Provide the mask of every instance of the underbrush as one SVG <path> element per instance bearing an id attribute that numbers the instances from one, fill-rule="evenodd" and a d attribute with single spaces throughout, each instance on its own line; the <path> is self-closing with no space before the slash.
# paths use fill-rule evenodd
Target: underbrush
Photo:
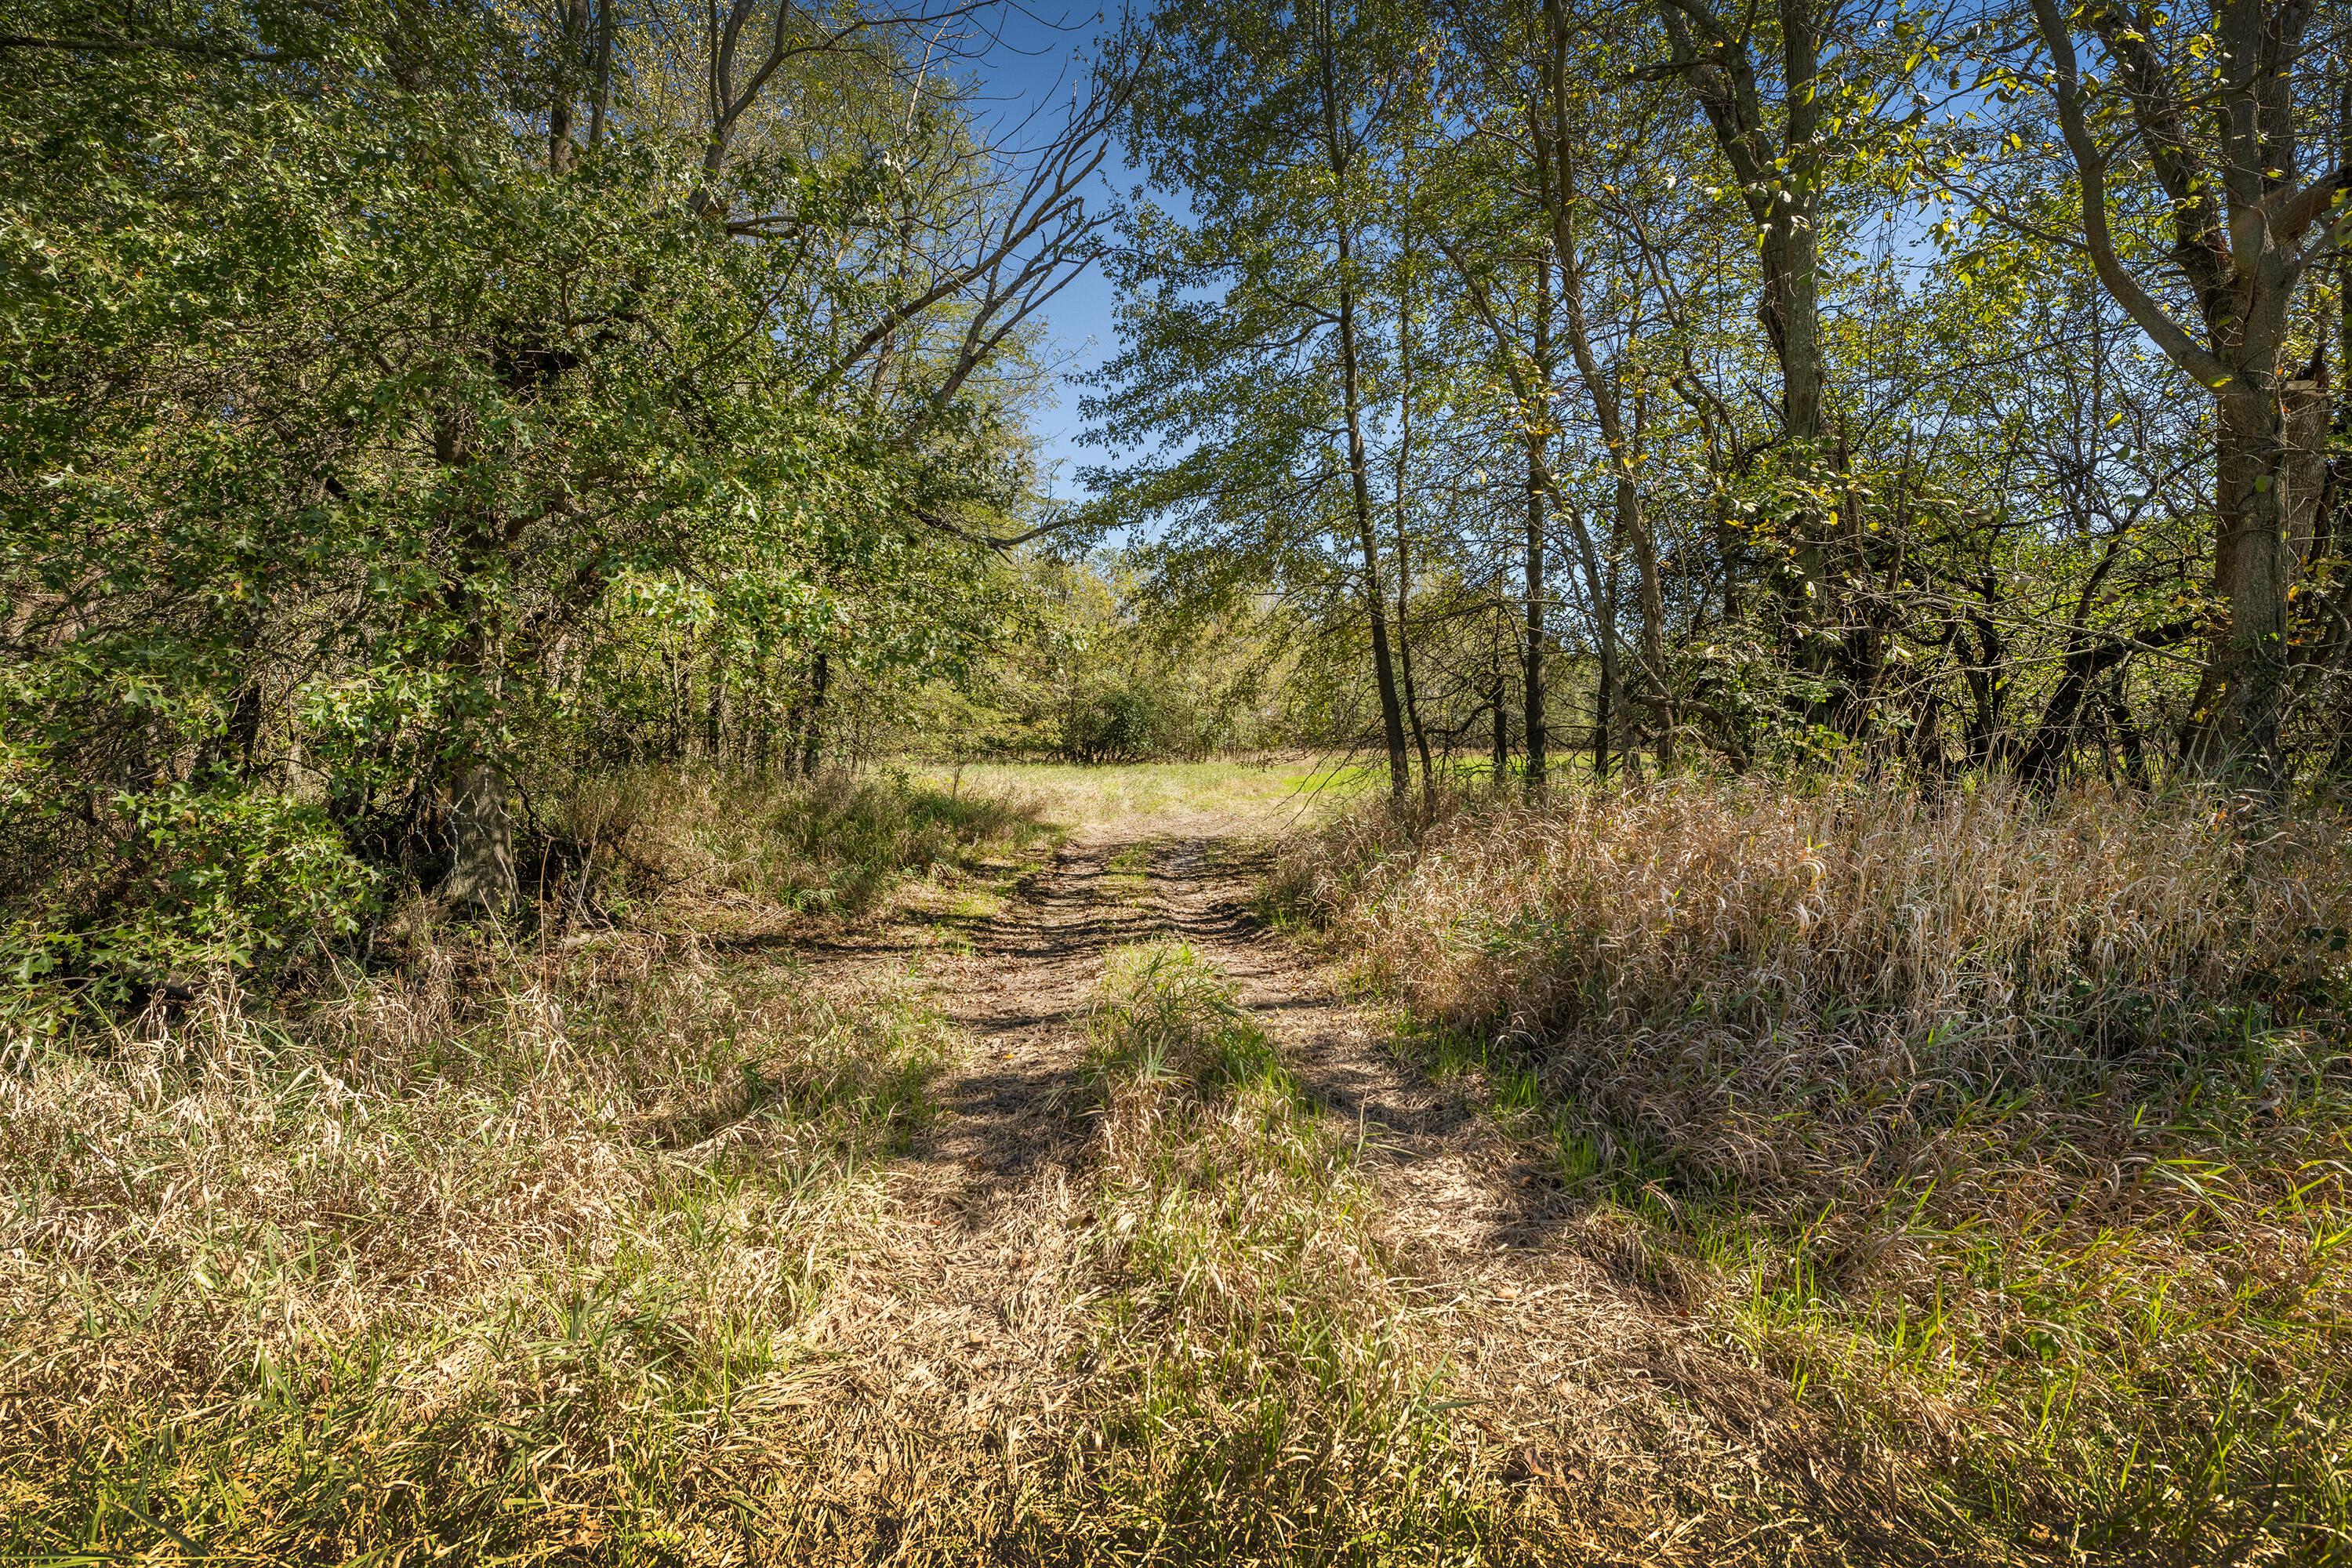
<path id="1" fill-rule="evenodd" d="M 581 847 L 589 878 L 601 880 L 607 899 L 648 899 L 667 893 L 748 899 L 796 910 L 847 915 L 867 912 L 908 879 L 970 871 L 1023 847 L 1045 831 L 1034 814 L 1005 793 L 935 786 L 894 773 L 868 777 L 830 773 L 811 780 L 786 780 L 765 774 L 640 770 L 579 781 L 562 803 L 566 832 Z"/>
<path id="2" fill-rule="evenodd" d="M 1465 808 L 1423 827 L 1362 816 L 1293 848 L 1277 888 L 1418 1017 L 1431 1064 L 1458 1074 L 1544 1155 L 1570 1200 L 1638 1224 L 1649 1256 L 1735 1344 L 1900 1468 L 1933 1477 L 1906 1506 L 1999 1529 L 2022 1552 L 2084 1552 L 2108 1561 L 2352 1561 L 2352 1060 L 2346 1043 L 2352 856 L 2340 821 L 2243 816 L 2212 801 L 2084 795 L 2042 803 L 1985 790 L 1941 803 L 1856 788 L 1687 782 L 1629 795 L 1575 794 L 1547 805 Z"/>
<path id="3" fill-rule="evenodd" d="M 1372 1242 L 1371 1187 L 1353 1170 L 1359 1151 L 1308 1105 L 1261 1029 L 1234 1004 L 1231 984 L 1185 945 L 1160 943 L 1115 954 L 1092 1026 L 1091 1079 L 1098 1108 L 1099 1217 L 1108 1276 L 1096 1353 L 1101 1362 L 1064 1506 L 1086 1561 L 1365 1563 L 1499 1561 L 1512 1555 L 1504 1506 L 1451 1436 L 1436 1369 L 1408 1336 L 1409 1303 Z"/>

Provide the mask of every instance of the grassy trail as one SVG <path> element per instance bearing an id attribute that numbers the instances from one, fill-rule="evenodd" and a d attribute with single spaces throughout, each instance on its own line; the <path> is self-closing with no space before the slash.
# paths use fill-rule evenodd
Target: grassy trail
<path id="1" fill-rule="evenodd" d="M 2284 1079 L 2302 1036 L 2220 1053 L 2178 1076 L 2188 1107 L 2130 1127 L 2161 1152 L 2174 1124 L 2302 1184 L 2269 1205 L 2314 1236 L 2303 1276 L 2248 1268 L 2221 1306 L 2280 1358 L 2222 1389 L 2238 1407 L 2284 1410 L 2239 1447 L 2203 1441 L 2194 1413 L 2211 1387 L 2181 1348 L 2234 1320 L 2155 1310 L 2201 1279 L 2185 1266 L 2253 1256 L 2221 1222 L 2243 1220 L 2210 1178 L 2211 1235 L 2105 1232 L 2087 1249 L 2021 1202 L 2076 1169 L 2019 1119 L 2038 1105 L 1980 1106 L 1949 1232 L 1921 1198 L 1842 1227 L 1815 1194 L 1867 1194 L 1868 1162 L 1820 1151 L 1853 1082 L 1839 1054 L 1808 1068 L 1803 1037 L 1716 1030 L 1712 1055 L 1668 1046 L 1687 1001 L 1612 1018 L 1559 1005 L 1551 1039 L 1516 1033 L 1511 1008 L 1471 1005 L 1523 971 L 1531 984 L 1602 953 L 1622 971 L 1675 927 L 1638 904 L 1654 883 L 1628 871 L 1547 884 L 1521 863 L 1549 831 L 1566 848 L 1622 847 L 1681 796 L 1465 816 L 1413 845 L 1288 831 L 1348 790 L 1279 768 L 979 769 L 908 783 L 835 781 L 802 799 L 754 780 L 615 786 L 598 820 L 632 871 L 609 919 L 514 940 L 418 918 L 380 965 L 279 1011 L 224 995 L 100 1037 L 59 1037 L 0 1077 L 0 1562 L 1362 1564 L 2162 1563 L 2221 1561 L 2224 1528 L 2255 1542 L 2230 1561 L 2344 1562 L 2340 1498 L 2310 1479 L 2340 1453 L 2339 1252 L 2348 1231 L 2308 1149 L 2344 1127 L 2335 1067 Z M 2291 1485 L 2221 1474 L 2166 1536 L 2081 1485 L 2083 1454 L 2126 1416 Z M 1269 900 L 1308 870 L 1331 895 L 1314 933 L 1268 924 Z M 2084 1058 L 2085 1083 L 2155 1100 L 2161 1061 Z M 2024 1458 L 1986 1447 L 1992 1423 L 2034 1417 Z M 2062 1323 L 2042 1305 L 2072 1274 L 2101 1270 Z M 1570 892 L 1608 942 L 1561 947 Z M 1496 917 L 1550 886 L 1557 906 L 1541 920 Z M 1778 1090 L 1808 1114 L 1737 1120 Z M 1707 952 L 1642 971 L 1666 991 Z M 2139 1381 L 2111 1389 L 2077 1379 L 2112 1361 Z M 1742 878 L 1787 858 L 1727 851 Z"/>
<path id="2" fill-rule="evenodd" d="M 1564 1550 L 1662 1562 L 1863 1560 L 1900 1550 L 1863 1485 L 1778 1383 L 1726 1356 L 1642 1254 L 1640 1239 L 1566 1199 L 1548 1167 L 1479 1103 L 1436 1085 L 1390 1047 L 1399 1019 L 1363 1001 L 1255 914 L 1270 802 L 1220 802 L 1213 786 L 1151 797 L 1062 800 L 1070 836 L 991 908 L 953 910 L 816 966 L 819 984 L 853 986 L 916 953 L 925 992 L 961 1040 L 935 1086 L 940 1113 L 888 1171 L 892 1241 L 848 1265 L 827 1346 L 834 1368 L 806 1396 L 847 1435 L 845 1469 L 826 1489 L 845 1544 L 885 1519 L 892 1540 L 966 1539 L 974 1498 L 990 1495 L 1000 1545 L 1076 1510 L 1135 1515 L 1136 1529 L 1108 1531 L 1084 1554 L 1161 1561 L 1247 1560 L 1278 1539 L 1272 1561 L 1553 1561 Z M 1122 1164 L 1102 1079 L 1107 1012 L 1139 957 L 1157 973 L 1171 954 L 1264 1048 L 1285 1087 L 1271 1108 L 1218 1110 L 1210 1120 L 1262 1118 L 1325 1155 L 1270 1174 L 1233 1149 L 1197 1170 L 1167 1151 L 1200 1139 L 1182 1117 L 1146 1116 L 1145 1153 Z M 1283 1352 L 1217 1351 L 1206 1403 L 1282 1428 L 1264 1468 L 1318 1467 L 1347 1499 L 1326 1518 L 1285 1516 L 1284 1490 L 1239 1464 L 1214 1475 L 1126 1476 L 1101 1496 L 1070 1468 L 1122 1427 L 1142 1444 L 1167 1359 L 1197 1355 L 1187 1331 L 1227 1310 L 1255 1319 L 1332 1317 L 1331 1334 L 1370 1333 L 1377 1365 L 1322 1369 L 1344 1384 L 1297 1397 Z M 1393 1398 L 1382 1379 L 1410 1391 L 1376 1416 L 1445 1472 L 1433 1500 L 1348 1476 L 1346 1407 Z M 1262 1268 L 1302 1231 L 1307 1253 L 1351 1227 L 1339 1245 L 1363 1277 L 1356 1301 L 1321 1300 L 1328 1282 Z M 1136 1215 L 1191 1229 L 1139 1270 L 1125 1226 Z M 1139 1306 L 1152 1348 L 1121 1382 L 1118 1339 Z M 1272 1243 L 1254 1184 L 1285 1186 Z M 1170 1211 L 1222 1188 L 1223 1198 L 1173 1220 Z M 1186 1441 L 1213 1447 L 1233 1434 L 1192 1430 Z M 1248 1255 L 1230 1279 L 1216 1265 L 1226 1251 Z"/>

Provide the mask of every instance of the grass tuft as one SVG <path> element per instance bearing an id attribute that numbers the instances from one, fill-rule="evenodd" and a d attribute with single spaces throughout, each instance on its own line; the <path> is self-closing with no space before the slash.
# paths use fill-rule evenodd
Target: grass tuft
<path id="1" fill-rule="evenodd" d="M 1357 1149 L 1307 1103 L 1265 1034 L 1236 1005 L 1231 984 L 1189 946 L 1166 942 L 1115 953 L 1093 1021 L 1090 1067 L 1101 1103 L 1099 1215 L 1108 1275 L 1087 1438 L 1075 1449 L 1072 1489 L 1088 1561 L 1410 1563 L 1490 1560 L 1510 1535 L 1503 1506 L 1467 1452 L 1454 1442 L 1439 1363 L 1413 1341 L 1410 1303 L 1372 1238 L 1372 1188 L 1356 1173 Z"/>

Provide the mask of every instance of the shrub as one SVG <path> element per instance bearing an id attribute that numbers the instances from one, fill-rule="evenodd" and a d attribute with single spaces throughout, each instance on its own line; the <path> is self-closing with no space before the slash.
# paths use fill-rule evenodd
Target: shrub
<path id="1" fill-rule="evenodd" d="M 100 1001 L 132 1000 L 173 974 L 187 979 L 222 968 L 267 974 L 320 941 L 352 934 L 373 902 L 378 879 L 352 855 L 337 827 L 314 805 L 229 784 L 174 783 L 148 793 L 118 795 L 111 803 L 112 855 L 76 864 L 75 872 L 27 890 L 0 938 L 0 964 L 18 985 L 72 982 Z"/>
<path id="2" fill-rule="evenodd" d="M 1059 750 L 1066 760 L 1088 763 L 1197 759 L 1207 754 L 1215 742 L 1213 718 L 1193 694 L 1150 677 L 1112 675 L 1097 679 L 1069 699 L 1063 716 Z"/>

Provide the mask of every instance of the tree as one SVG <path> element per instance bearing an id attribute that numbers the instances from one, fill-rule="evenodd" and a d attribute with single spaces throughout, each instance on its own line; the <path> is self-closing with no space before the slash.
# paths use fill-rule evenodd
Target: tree
<path id="1" fill-rule="evenodd" d="M 517 833 L 547 831 L 523 803 L 562 784 L 571 762 L 644 753 L 815 757 L 826 732 L 818 691 L 952 666 L 986 631 L 1004 550 L 1041 526 L 1016 413 L 1035 305 L 1083 262 L 1095 223 L 1076 197 L 1115 99 L 1087 100 L 1041 149 L 996 148 L 977 132 L 960 83 L 932 80 L 909 112 L 903 17 L 810 37 L 805 20 L 762 12 L 787 56 L 740 85 L 718 164 L 709 125 L 666 115 L 667 32 L 603 5 L 530 16 L 462 5 L 416 16 L 331 16 L 299 6 L 156 7 L 130 21 L 49 0 L 0 47 L 9 383 L 0 444 L 0 567 L 7 599 L 0 889 L 12 952 L 31 966 L 150 974 L 189 950 L 253 956 L 289 933 L 255 925 L 205 889 L 241 843 L 300 844 L 335 911 L 303 915 L 320 929 L 352 921 L 365 884 L 436 883 L 452 901 L 496 911 L 515 901 Z M 806 698 L 791 737 L 734 735 Z"/>
<path id="2" fill-rule="evenodd" d="M 1127 297 L 1126 349 L 1108 370 L 1106 393 L 1091 403 L 1108 440 L 1154 446 L 1177 455 L 1126 473 L 1106 473 L 1120 516 L 1172 515 L 1255 554 L 1297 563 L 1336 528 L 1357 552 L 1354 598 L 1366 630 L 1392 792 L 1402 798 L 1412 785 L 1405 719 L 1391 644 L 1389 601 L 1372 483 L 1371 410 L 1387 362 L 1373 338 L 1372 280 L 1384 273 L 1377 155 L 1404 71 L 1376 16 L 1321 0 L 1296 13 L 1217 15 L 1163 9 L 1130 44 L 1143 62 L 1126 137 L 1158 188 L 1188 195 L 1195 216 L 1188 222 L 1146 202 L 1129 212 L 1113 272 Z"/>
<path id="3" fill-rule="evenodd" d="M 2325 146 L 2320 131 L 2344 80 L 2325 79 L 2330 52 L 2312 34 L 2317 8 L 2305 0 L 2222 0 L 2159 16 L 2095 0 L 2069 13 L 2055 0 L 2032 0 L 2034 32 L 2051 64 L 2045 79 L 2078 199 L 2077 238 L 2105 289 L 2171 362 L 2212 396 L 2216 430 L 2213 583 L 2224 612 L 2214 628 L 2186 750 L 2209 771 L 2241 769 L 2274 789 L 2286 773 L 2278 734 L 2289 682 L 2289 589 L 2308 556 L 2326 470 L 2326 326 L 2310 318 L 2315 282 L 2352 237 L 2352 159 Z M 2080 68 L 2078 39 L 2100 49 L 2108 68 L 2095 79 Z M 2307 151 L 2316 141 L 2332 165 L 2306 174 Z M 2161 226 L 2166 278 L 2146 258 Z M 2021 74 L 2000 67 L 1990 79 L 2013 92 Z"/>

